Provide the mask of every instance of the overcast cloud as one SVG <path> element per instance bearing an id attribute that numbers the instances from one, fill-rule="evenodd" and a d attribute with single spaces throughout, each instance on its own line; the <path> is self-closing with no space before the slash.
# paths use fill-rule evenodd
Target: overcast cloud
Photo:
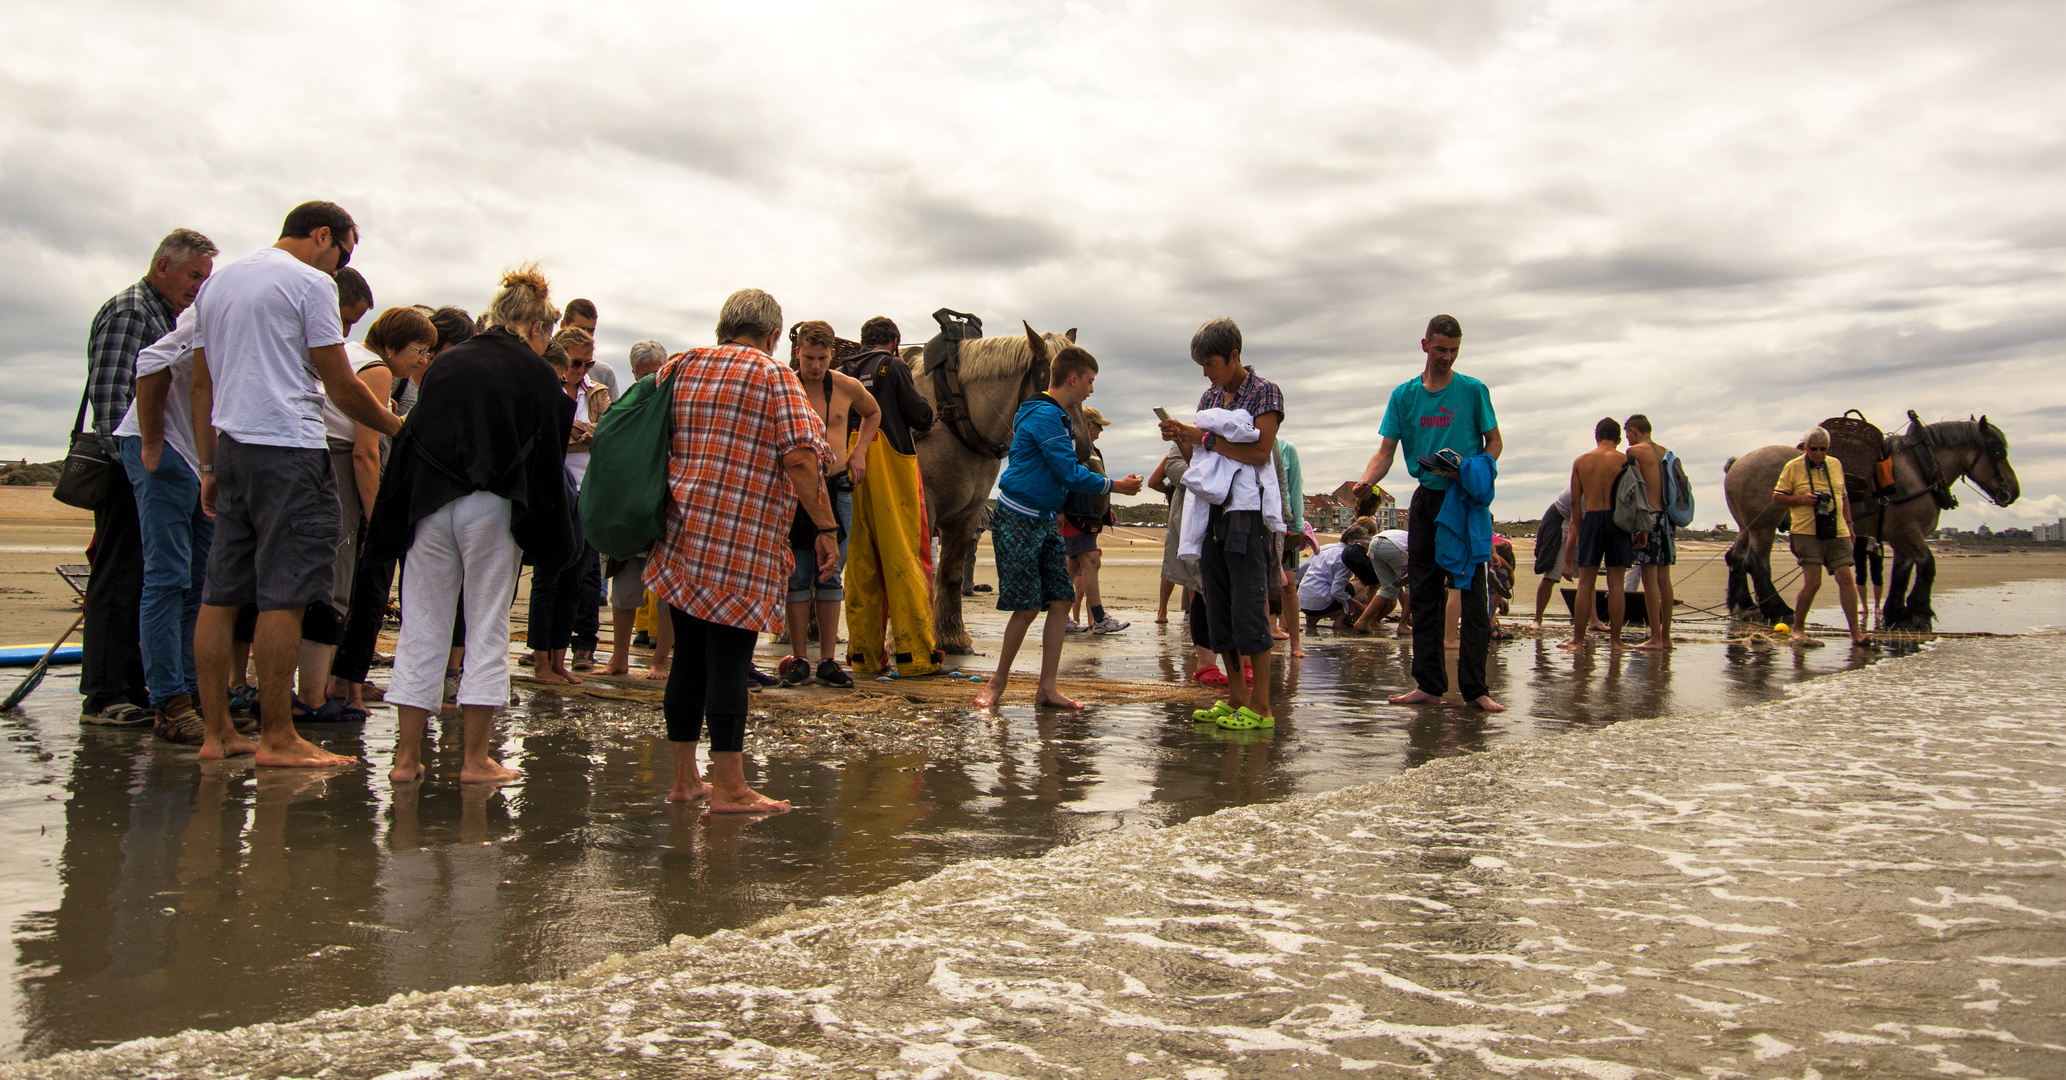
<path id="1" fill-rule="evenodd" d="M 138 277 L 157 238 L 176 225 L 204 230 L 233 258 L 271 241 L 287 208 L 307 198 L 337 199 L 362 223 L 361 267 L 381 303 L 484 304 L 502 267 L 539 259 L 562 296 L 597 300 L 606 360 L 647 335 L 676 348 L 709 342 L 717 304 L 745 284 L 773 291 L 791 319 L 823 317 L 851 337 L 866 316 L 889 313 L 916 342 L 939 306 L 978 313 L 991 331 L 1075 328 L 1104 366 L 1095 403 L 1118 422 L 1104 440 L 1113 465 L 1146 473 L 1158 454 L 1149 408 L 1188 408 L 1202 386 L 1185 346 L 1205 316 L 1239 319 L 1257 370 L 1281 382 L 1311 491 L 1359 473 L 1390 388 L 1416 372 L 1425 319 L 1448 311 L 1466 328 L 1461 369 L 1490 383 L 1506 436 L 1498 516 L 1533 518 L 1560 488 L 1596 417 L 1646 411 L 1696 475 L 1702 522 L 1722 519 L 1721 461 L 1855 406 L 1890 428 L 1912 407 L 1929 420 L 1986 412 L 2008 432 L 2026 498 L 2005 512 L 1972 493 L 1951 523 L 2025 524 L 2066 514 L 2066 381 L 2060 378 L 2066 162 L 2066 7 L 2048 2 L 1615 3 L 1484 0 L 696 4 L 362 3 L 350 7 L 267 2 L 13 4 L 0 17 L 0 379 L 0 457 L 56 458 L 83 379 L 85 330 L 100 302 Z"/>

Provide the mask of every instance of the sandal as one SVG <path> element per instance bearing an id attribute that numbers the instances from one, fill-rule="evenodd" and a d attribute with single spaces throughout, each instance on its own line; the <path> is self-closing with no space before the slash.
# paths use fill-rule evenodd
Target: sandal
<path id="1" fill-rule="evenodd" d="M 1224 717 L 1232 716 L 1235 711 L 1228 701 L 1220 700 L 1208 709 L 1193 710 L 1192 716 L 1196 722 L 1205 723 L 1217 723 Z"/>
<path id="2" fill-rule="evenodd" d="M 1245 706 L 1217 718 L 1213 721 L 1224 730 L 1243 730 L 1274 727 L 1274 718 L 1260 715 L 1248 707 Z"/>
<path id="3" fill-rule="evenodd" d="M 1200 669 L 1191 676 L 1194 682 L 1209 686 L 1228 686 L 1228 678 L 1216 664 Z"/>

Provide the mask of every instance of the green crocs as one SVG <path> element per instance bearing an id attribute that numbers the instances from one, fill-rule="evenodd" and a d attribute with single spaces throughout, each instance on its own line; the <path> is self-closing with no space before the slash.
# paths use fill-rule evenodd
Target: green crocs
<path id="1" fill-rule="evenodd" d="M 1274 718 L 1260 715 L 1248 707 L 1244 706 L 1237 710 L 1220 716 L 1214 720 L 1222 729 L 1235 730 L 1243 730 L 1274 727 Z"/>
<path id="2" fill-rule="evenodd" d="M 1202 723 L 1219 723 L 1222 719 L 1234 715 L 1234 710 L 1228 701 L 1220 700 L 1208 709 L 1194 710 L 1192 714 L 1195 721 Z"/>

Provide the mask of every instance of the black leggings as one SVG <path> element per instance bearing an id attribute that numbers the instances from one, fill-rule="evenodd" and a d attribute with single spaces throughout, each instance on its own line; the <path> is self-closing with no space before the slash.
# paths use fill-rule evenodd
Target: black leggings
<path id="1" fill-rule="evenodd" d="M 670 742 L 698 742 L 707 717 L 711 752 L 742 752 L 748 699 L 747 672 L 757 638 L 756 631 L 709 622 L 668 605 L 674 631 L 674 661 L 665 692 L 663 707 Z"/>

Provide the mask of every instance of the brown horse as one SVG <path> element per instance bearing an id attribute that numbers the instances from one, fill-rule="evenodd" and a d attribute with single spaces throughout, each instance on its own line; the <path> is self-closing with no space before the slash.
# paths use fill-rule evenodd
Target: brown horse
<path id="1" fill-rule="evenodd" d="M 1880 624 L 1888 630 L 1929 632 L 1934 616 L 1930 601 L 1936 565 L 1926 537 L 1937 528 L 1941 509 L 1957 505 L 1948 488 L 1961 476 L 1978 486 L 1996 505 L 2007 507 L 2019 497 L 2020 485 L 2010 464 L 2006 436 L 1985 418 L 1927 424 L 1920 440 L 1914 432 L 1886 437 L 1886 447 L 1893 459 L 1893 491 L 1887 498 L 1852 492 L 1853 524 L 1858 535 L 1881 539 L 1894 548 L 1895 561 Z M 1771 580 L 1770 554 L 1776 528 L 1788 511 L 1772 504 L 1773 487 L 1784 464 L 1800 454 L 1797 448 L 1766 446 L 1725 464 L 1725 494 L 1741 533 L 1725 557 L 1730 568 L 1729 601 L 1732 612 L 1754 612 L 1774 623 L 1791 617 L 1791 601 L 1779 595 Z M 1926 454 L 1939 481 L 1933 486 L 1923 472 Z"/>
<path id="2" fill-rule="evenodd" d="M 962 615 L 962 598 L 966 558 L 976 542 L 976 527 L 1000 472 L 1003 452 L 969 447 L 944 423 L 938 423 L 917 446 L 929 517 L 941 538 L 941 553 L 935 564 L 933 603 L 937 646 L 947 653 L 967 655 L 973 646 Z M 1009 447 L 1017 406 L 1048 388 L 1043 381 L 1032 378 L 1038 361 L 1075 342 L 1076 332 L 1039 334 L 1028 327 L 1023 335 L 971 339 L 960 342 L 959 373 L 966 411 L 978 448 Z M 934 399 L 934 379 L 917 363 L 913 372 L 919 392 L 940 412 L 943 403 Z"/>

